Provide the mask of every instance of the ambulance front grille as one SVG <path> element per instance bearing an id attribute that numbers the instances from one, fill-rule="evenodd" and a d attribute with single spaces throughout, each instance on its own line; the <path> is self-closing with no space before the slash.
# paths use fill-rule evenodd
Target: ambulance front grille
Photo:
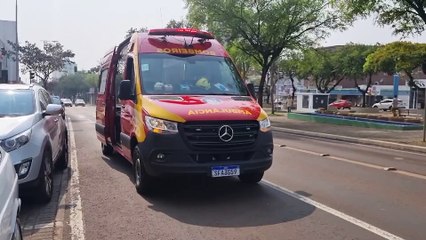
<path id="1" fill-rule="evenodd" d="M 184 139 L 193 147 L 199 149 L 207 149 L 216 148 L 221 149 L 228 148 L 241 148 L 253 145 L 257 139 L 259 128 L 259 123 L 256 121 L 195 121 L 189 122 L 180 125 L 180 131 L 183 135 Z M 231 140 L 226 142 L 219 137 L 219 130 L 224 126 L 229 126 L 232 130 L 233 135 Z M 225 138 L 225 140 L 229 140 L 229 138 Z"/>

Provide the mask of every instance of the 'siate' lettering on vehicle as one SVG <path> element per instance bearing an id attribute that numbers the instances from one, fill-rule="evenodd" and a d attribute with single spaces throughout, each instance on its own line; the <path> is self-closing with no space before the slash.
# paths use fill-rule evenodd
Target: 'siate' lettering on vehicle
<path id="1" fill-rule="evenodd" d="M 214 108 L 212 109 L 204 109 L 190 110 L 188 111 L 188 115 L 204 115 L 209 114 L 224 113 L 235 114 L 252 115 L 252 113 L 251 112 L 247 110 L 237 109 L 220 109 Z"/>
<path id="2" fill-rule="evenodd" d="M 171 54 L 187 54 L 191 55 L 198 54 L 211 55 L 215 55 L 217 54 L 213 51 L 204 50 L 194 49 L 176 48 L 159 48 L 158 47 L 157 52 Z"/>

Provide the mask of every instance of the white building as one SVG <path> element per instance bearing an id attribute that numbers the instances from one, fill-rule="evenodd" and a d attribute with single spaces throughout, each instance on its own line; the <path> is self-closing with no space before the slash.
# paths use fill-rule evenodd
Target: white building
<path id="1" fill-rule="evenodd" d="M 4 52 L 13 51 L 8 41 L 16 43 L 16 21 L 10 21 L 0 20 L 0 83 L 4 83 L 19 82 L 17 70 L 17 62 L 12 59 L 16 56 L 5 55 Z"/>
<path id="2" fill-rule="evenodd" d="M 75 74 L 77 69 L 77 65 L 74 63 L 66 63 L 64 67 L 61 71 L 56 71 L 52 73 L 52 77 L 51 77 L 53 81 L 57 81 L 63 76 Z"/>

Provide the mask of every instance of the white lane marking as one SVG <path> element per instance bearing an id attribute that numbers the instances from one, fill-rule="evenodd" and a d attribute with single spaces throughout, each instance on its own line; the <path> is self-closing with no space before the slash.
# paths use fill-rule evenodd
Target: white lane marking
<path id="1" fill-rule="evenodd" d="M 358 161 L 354 160 L 351 160 L 339 157 L 333 156 L 323 156 L 325 159 L 329 159 L 348 163 L 353 164 L 380 170 L 384 170 L 384 169 L 388 168 L 388 166 L 384 166 L 373 164 Z M 426 180 L 426 176 L 424 175 L 397 169 L 393 171 L 390 172 L 419 179 Z M 291 147 L 285 147 L 285 149 L 287 149 L 304 153 L 318 156 L 322 156 L 324 154 L 322 154 L 315 152 L 307 150 Z"/>
<path id="2" fill-rule="evenodd" d="M 262 180 L 262 183 L 270 187 L 283 193 L 299 200 L 315 207 L 335 216 L 348 222 L 358 226 L 377 235 L 386 239 L 393 240 L 404 240 L 400 237 L 379 228 L 374 226 L 354 217 L 348 215 L 344 213 L 308 198 L 298 194 L 290 190 L 273 183 L 266 180 Z"/>
<path id="3" fill-rule="evenodd" d="M 73 240 L 85 240 L 84 233 L 84 228 L 82 206 L 80 193 L 79 186 L 79 175 L 77 157 L 76 147 L 73 129 L 71 121 L 68 121 L 69 123 L 70 140 L 71 150 L 71 172 L 72 174 L 70 184 L 70 206 L 72 206 L 70 210 L 70 216 L 71 238 Z"/>

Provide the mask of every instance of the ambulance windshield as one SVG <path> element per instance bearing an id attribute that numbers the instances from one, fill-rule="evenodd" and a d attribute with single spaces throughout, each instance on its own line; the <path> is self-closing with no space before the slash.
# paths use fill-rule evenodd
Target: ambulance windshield
<path id="1" fill-rule="evenodd" d="M 151 95 L 178 95 L 182 94 L 193 95 L 230 95 L 245 96 L 249 95 L 244 83 L 240 78 L 234 66 L 229 59 L 223 57 L 203 55 L 181 55 L 159 54 L 142 54 L 140 57 L 140 67 L 142 79 L 142 90 L 144 94 Z"/>

